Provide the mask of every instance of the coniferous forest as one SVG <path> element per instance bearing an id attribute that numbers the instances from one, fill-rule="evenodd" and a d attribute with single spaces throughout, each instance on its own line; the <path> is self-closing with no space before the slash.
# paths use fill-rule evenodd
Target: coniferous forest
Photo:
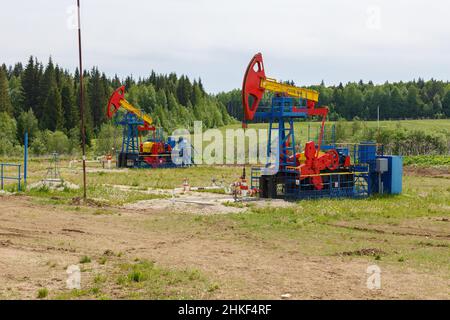
<path id="1" fill-rule="evenodd" d="M 45 64 L 30 56 L 26 65 L 18 63 L 13 66 L 1 65 L 0 70 L 0 154 L 19 154 L 25 130 L 29 132 L 31 149 L 36 154 L 44 154 L 64 144 L 64 152 L 70 153 L 79 147 L 80 135 L 79 99 L 80 95 L 79 80 L 80 74 L 78 69 L 73 73 L 59 66 L 51 59 Z M 126 86 L 127 100 L 153 117 L 156 125 L 162 127 L 167 133 L 178 127 L 190 128 L 195 120 L 203 121 L 205 128 L 220 127 L 242 119 L 241 93 L 239 89 L 214 95 L 206 93 L 200 78 L 192 80 L 183 75 L 179 77 L 174 73 L 164 75 L 151 71 L 148 77 L 136 79 L 130 76 L 124 79 L 108 77 L 96 67 L 84 72 L 84 100 L 87 141 L 89 145 L 98 136 L 112 134 L 111 123 L 106 116 L 106 105 L 112 91 L 122 85 Z M 321 85 L 308 87 L 320 91 L 320 105 L 330 106 L 330 120 L 348 119 L 376 120 L 379 112 L 381 119 L 433 119 L 450 117 L 450 82 L 418 79 L 409 82 L 385 83 L 381 85 L 360 82 L 326 86 L 322 81 Z M 270 96 L 268 95 L 263 103 L 268 104 Z"/>
<path id="2" fill-rule="evenodd" d="M 36 154 L 45 154 L 57 145 L 66 145 L 66 149 L 61 151 L 70 153 L 79 146 L 80 134 L 80 114 L 79 110 L 80 98 L 79 78 L 80 74 L 78 69 L 73 74 L 54 63 L 51 58 L 46 65 L 31 56 L 25 67 L 20 62 L 12 66 L 1 65 L 0 73 L 0 154 L 18 153 L 14 149 L 20 147 L 25 131 L 29 132 L 32 151 Z M 122 85 L 126 86 L 127 98 L 131 103 L 153 117 L 156 125 L 163 128 L 166 133 L 176 128 L 190 128 L 195 120 L 201 120 L 206 128 L 219 127 L 228 124 L 233 121 L 227 112 L 225 104 L 205 92 L 201 79 L 191 81 L 187 76 L 178 77 L 174 72 L 168 75 L 156 74 L 153 70 L 148 77 L 136 80 L 130 76 L 125 79 L 109 78 L 96 68 L 84 72 L 84 104 L 87 142 L 89 146 L 93 139 L 102 133 L 102 127 L 106 134 L 111 133 L 111 122 L 106 115 L 106 108 L 109 97 L 114 90 Z"/>

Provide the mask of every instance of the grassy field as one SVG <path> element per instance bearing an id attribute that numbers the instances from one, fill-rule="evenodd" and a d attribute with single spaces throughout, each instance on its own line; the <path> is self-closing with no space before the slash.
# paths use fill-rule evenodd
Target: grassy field
<path id="1" fill-rule="evenodd" d="M 222 166 L 159 170 L 103 170 L 99 164 L 88 163 L 88 196 L 92 201 L 87 206 L 77 200 L 82 194 L 81 190 L 52 191 L 45 189 L 26 191 L 27 197 L 0 197 L 1 214 L 5 221 L 0 241 L 5 245 L 4 256 L 14 252 L 11 268 L 28 275 L 29 254 L 21 260 L 17 248 L 33 248 L 47 253 L 38 257 L 41 273 L 32 275 L 40 285 L 22 289 L 8 278 L 4 279 L 10 289 L 3 292 L 2 298 L 25 297 L 47 299 L 149 299 L 277 298 L 281 293 L 292 292 L 295 298 L 340 298 L 417 298 L 445 296 L 446 282 L 450 276 L 448 253 L 450 245 L 450 179 L 447 165 L 426 167 L 435 171 L 423 173 L 413 168 L 406 170 L 403 195 L 357 200 L 309 200 L 282 206 L 268 207 L 252 202 L 237 204 L 226 202 L 222 210 L 236 207 L 240 212 L 224 214 L 202 214 L 193 207 L 189 210 L 156 207 L 151 205 L 136 212 L 123 205 L 143 201 L 163 201 L 169 195 L 146 192 L 150 190 L 179 188 L 187 176 L 192 186 L 209 186 L 213 178 L 228 185 L 239 177 L 242 168 Z M 67 291 L 60 283 L 47 278 L 48 272 L 54 278 L 65 277 L 64 267 L 77 262 L 82 266 L 84 285 L 82 290 Z M 386 285 L 377 296 L 354 280 L 365 277 L 365 267 L 374 263 L 382 268 Z M 70 168 L 68 161 L 61 161 L 61 173 L 64 179 L 80 185 L 82 176 L 79 164 Z M 29 185 L 45 177 L 48 162 L 35 160 L 30 163 Z M 8 232 L 38 232 L 40 240 L 34 240 L 32 234 L 11 238 Z M 344 291 L 329 289 L 331 284 L 326 279 L 339 282 Z M 299 274 L 308 270 L 313 267 L 314 273 L 300 279 Z M 289 290 L 282 285 L 287 278 L 292 282 Z M 44 248 L 58 248 L 57 254 Z M 402 282 L 415 284 L 406 288 Z"/>
<path id="2" fill-rule="evenodd" d="M 435 166 L 450 166 L 450 156 L 448 155 L 437 155 L 433 156 L 410 156 L 404 157 L 404 165 L 415 165 L 424 167 Z"/>
<path id="3" fill-rule="evenodd" d="M 101 164 L 97 162 L 89 162 L 87 166 L 88 193 L 90 198 L 109 205 L 119 205 L 144 199 L 157 198 L 164 198 L 164 195 L 143 193 L 149 188 L 160 189 L 170 189 L 182 187 L 186 178 L 192 186 L 211 186 L 214 180 L 218 184 L 222 183 L 228 186 L 236 180 L 242 173 L 242 167 L 212 166 L 202 166 L 178 169 L 142 170 L 133 170 L 129 169 L 119 170 L 111 170 L 103 169 Z M 54 198 L 53 201 L 66 202 L 74 198 L 82 197 L 82 190 L 65 189 L 61 192 L 51 191 L 46 188 L 32 189 L 28 188 L 27 193 L 32 196 L 42 198 Z M 82 178 L 81 163 L 69 167 L 69 160 L 61 160 L 59 164 L 61 176 L 65 180 L 82 187 Z M 40 181 L 46 177 L 47 169 L 50 165 L 49 160 L 36 159 L 29 162 L 28 186 Z M 17 191 L 17 184 L 11 181 L 6 183 L 6 191 Z M 129 186 L 133 190 L 125 191 L 113 187 L 116 186 Z M 14 172 L 9 172 L 10 176 L 14 176 Z"/>
<path id="4" fill-rule="evenodd" d="M 108 274 L 96 273 L 92 279 L 89 287 L 84 289 L 77 289 L 54 295 L 50 298 L 57 300 L 86 299 L 108 300 L 112 298 L 107 294 L 108 288 L 116 286 L 121 287 L 121 299 L 150 299 L 154 300 L 163 299 L 174 299 L 178 300 L 191 299 L 197 298 L 200 291 L 205 294 L 214 292 L 218 288 L 216 283 L 211 283 L 199 270 L 178 270 L 156 266 L 154 262 L 146 260 L 135 259 L 133 262 L 117 263 L 108 270 Z M 113 259 L 108 259 L 110 264 Z M 91 261 L 84 263 L 88 265 Z"/>
<path id="5" fill-rule="evenodd" d="M 423 130 L 429 132 L 435 131 L 436 132 L 450 132 L 450 119 L 438 119 L 436 120 L 412 120 L 390 121 L 380 121 L 380 128 L 385 129 L 392 129 L 403 128 L 407 130 Z M 306 122 L 299 122 L 295 123 L 295 131 L 297 136 L 304 141 L 308 135 L 308 124 L 311 128 L 310 134 L 313 139 L 320 128 L 321 124 L 320 122 Z M 250 123 L 248 128 L 265 129 L 269 128 L 267 124 L 254 124 Z M 369 128 L 378 128 L 378 121 L 364 121 L 364 124 Z M 243 127 L 240 123 L 223 127 L 221 130 L 223 131 L 227 129 L 237 129 Z M 327 121 L 326 125 L 330 127 L 337 122 Z M 351 120 L 344 122 L 349 126 L 353 125 Z"/>
<path id="6" fill-rule="evenodd" d="M 403 130 L 409 131 L 418 130 L 428 134 L 441 136 L 449 145 L 450 141 L 450 119 L 440 119 L 436 120 L 412 120 L 390 121 L 380 121 L 380 130 L 384 133 L 383 137 L 387 134 L 386 130 L 392 131 Z M 374 137 L 366 138 L 367 134 L 367 129 L 376 129 L 379 124 L 375 121 L 359 121 L 357 126 L 354 126 L 354 122 L 350 121 L 344 121 L 340 127 L 335 128 L 342 133 L 336 133 L 335 139 L 340 143 L 359 143 L 368 139 L 374 140 Z M 321 122 L 309 122 L 303 121 L 294 123 L 295 137 L 295 144 L 303 148 L 305 144 L 308 140 L 312 140 L 317 141 L 320 132 Z M 326 124 L 324 138 L 325 143 L 332 143 L 333 139 L 332 126 L 337 122 L 328 121 Z M 242 124 L 238 123 L 219 128 L 225 138 L 227 130 L 236 130 L 242 128 Z M 255 124 L 249 123 L 248 128 L 257 130 L 262 129 L 267 130 L 269 127 L 267 123 L 259 123 Z M 246 157 L 248 153 L 248 145 L 254 142 L 250 142 L 248 137 L 246 137 L 245 151 Z M 203 142 L 203 151 L 208 144 L 211 142 Z"/>
<path id="7" fill-rule="evenodd" d="M 415 130 L 415 129 L 428 131 L 441 130 L 450 131 L 450 119 L 433 119 L 431 120 L 428 119 L 424 120 L 404 120 L 380 121 L 380 127 L 388 129 L 394 129 L 400 126 L 408 130 Z M 311 122 L 305 121 L 297 123 L 298 126 L 302 126 L 307 128 L 308 124 L 311 124 L 312 127 L 319 127 L 321 123 L 317 122 Z M 370 128 L 378 128 L 378 121 L 362 121 Z M 263 128 L 267 128 L 267 124 L 254 124 L 250 123 L 249 127 Z M 238 123 L 239 124 L 234 124 L 223 127 L 224 128 L 240 128 L 242 124 Z M 336 123 L 335 121 L 327 121 L 327 125 L 332 125 Z M 352 124 L 352 121 L 347 121 L 344 123 Z"/>
<path id="8" fill-rule="evenodd" d="M 97 162 L 89 162 L 87 170 L 89 203 L 81 202 L 82 190 L 66 188 L 60 191 L 53 191 L 46 188 L 30 189 L 31 185 L 45 178 L 50 163 L 48 159 L 30 158 L 27 191 L 16 195 L 0 196 L 0 259 L 5 262 L 0 267 L 0 299 L 22 298 L 39 299 L 263 299 L 276 299 L 287 292 L 294 298 L 314 299 L 373 298 L 401 299 L 448 298 L 450 271 L 448 256 L 450 245 L 450 165 L 448 156 L 405 157 L 404 191 L 400 196 L 373 197 L 368 199 L 310 200 L 291 203 L 254 202 L 234 203 L 232 199 L 209 210 L 195 203 L 224 194 L 200 193 L 194 202 L 188 199 L 182 206 L 171 206 L 172 189 L 182 187 L 183 179 L 188 179 L 191 186 L 211 186 L 213 182 L 227 186 L 237 180 L 242 173 L 242 167 L 222 166 L 201 166 L 179 169 L 141 170 L 106 170 Z M 69 164 L 71 159 L 64 156 L 59 165 L 62 179 L 78 186 L 82 185 L 81 162 Z M 84 284 L 81 290 L 67 290 L 64 285 L 67 265 L 80 264 Z M 383 289 L 375 292 L 365 288 L 366 268 L 370 265 L 378 265 L 383 271 Z M 401 126 L 408 129 L 450 130 L 450 120 L 425 121 L 402 121 Z M 381 122 L 384 127 L 397 128 L 397 122 Z M 13 193 L 18 188 L 11 181 L 5 189 Z M 18 163 L 22 160 L 8 158 L 0 161 Z M 298 123 L 297 128 L 304 130 L 308 126 Z M 14 169 L 8 169 L 8 175 L 14 176 Z M 376 126 L 376 122 L 369 122 L 368 126 Z M 236 125 L 226 128 L 240 128 Z"/>
<path id="9" fill-rule="evenodd" d="M 87 167 L 88 191 L 89 197 L 103 203 L 111 205 L 120 205 L 145 199 L 154 198 L 164 198 L 164 195 L 143 193 L 149 189 L 170 189 L 182 187 L 184 180 L 188 179 L 191 186 L 203 187 L 210 186 L 214 183 L 228 186 L 239 178 L 242 173 L 242 166 L 210 166 L 204 165 L 180 169 L 138 170 L 127 169 L 119 170 L 114 170 L 103 169 L 99 162 L 88 162 Z M 423 167 L 437 167 L 441 173 L 450 170 L 449 156 L 413 156 L 404 158 L 404 165 Z M 82 178 L 81 163 L 70 165 L 68 159 L 62 159 L 59 164 L 61 175 L 63 179 L 82 187 Z M 62 192 L 53 192 L 45 188 L 32 190 L 28 189 L 27 194 L 35 197 L 48 198 L 54 193 L 58 193 L 54 200 L 66 201 L 82 196 L 82 189 L 74 190 L 66 189 Z M 48 159 L 31 159 L 29 166 L 28 185 L 31 185 L 45 178 L 47 173 L 47 168 L 51 165 Z M 17 191 L 17 186 L 14 181 L 5 182 L 7 191 Z M 123 191 L 113 186 L 128 186 L 131 190 Z M 16 169 L 10 169 L 9 175 L 14 177 Z M 251 166 L 246 166 L 248 175 Z M 21 159 L 16 159 L 18 163 Z"/>
<path id="10" fill-rule="evenodd" d="M 279 245 L 286 241 L 299 244 L 295 249 L 309 256 L 319 255 L 330 256 L 345 253 L 358 255 L 358 250 L 365 248 L 378 248 L 380 252 L 375 252 L 371 258 L 403 266 L 417 267 L 426 270 L 438 269 L 450 275 L 448 256 L 442 254 L 449 249 L 449 227 L 446 219 L 450 216 L 450 178 L 405 176 L 403 195 L 378 197 L 362 200 L 345 199 L 337 200 L 309 200 L 301 201 L 289 208 L 258 208 L 249 203 L 245 205 L 247 212 L 240 214 L 204 216 L 200 217 L 181 215 L 176 215 L 177 226 L 175 230 L 183 229 L 198 230 L 204 227 L 214 230 L 229 228 L 235 232 L 251 235 L 252 240 Z M 434 230 L 442 233 L 443 237 L 424 237 L 426 231 Z M 410 250 L 412 246 L 416 246 L 415 250 Z"/>

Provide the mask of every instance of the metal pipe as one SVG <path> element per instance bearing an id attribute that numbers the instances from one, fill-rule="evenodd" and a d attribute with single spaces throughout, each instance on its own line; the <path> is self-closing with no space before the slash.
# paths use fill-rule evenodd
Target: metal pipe
<path id="1" fill-rule="evenodd" d="M 24 184 L 26 188 L 27 180 L 27 174 L 28 164 L 27 166 L 28 160 L 28 132 L 25 132 L 24 143 Z"/>
<path id="2" fill-rule="evenodd" d="M 83 174 L 83 197 L 86 201 L 87 197 L 86 184 L 86 146 L 85 148 L 86 140 L 85 124 L 84 109 L 84 94 L 83 79 L 83 75 L 82 52 L 81 29 L 81 21 L 80 4 L 80 0 L 77 0 L 78 14 L 78 42 L 79 52 L 80 86 L 80 105 L 81 125 L 82 147 Z"/>
<path id="3" fill-rule="evenodd" d="M 19 163 L 18 168 L 18 190 L 20 193 L 21 189 L 21 166 Z"/>

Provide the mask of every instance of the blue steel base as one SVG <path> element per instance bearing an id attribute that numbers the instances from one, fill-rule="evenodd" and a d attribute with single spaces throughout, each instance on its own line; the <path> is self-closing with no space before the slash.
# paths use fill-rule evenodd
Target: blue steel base
<path id="1" fill-rule="evenodd" d="M 172 168 L 179 168 L 186 167 L 188 166 L 182 165 L 177 165 L 171 162 L 168 162 L 160 164 L 151 165 L 144 161 L 138 161 L 134 164 L 136 165 L 132 168 L 141 169 L 154 169 L 167 168 L 165 169 Z"/>
<path id="2" fill-rule="evenodd" d="M 300 179 L 298 171 L 290 170 L 280 172 L 275 176 L 261 176 L 261 168 L 252 168 L 251 180 L 252 188 L 258 190 L 261 198 L 275 198 L 289 200 L 318 199 L 321 198 L 364 198 L 369 196 L 369 175 L 365 170 L 360 172 L 349 170 L 348 171 L 324 173 L 320 174 L 323 181 L 323 190 L 316 190 L 309 178 Z"/>

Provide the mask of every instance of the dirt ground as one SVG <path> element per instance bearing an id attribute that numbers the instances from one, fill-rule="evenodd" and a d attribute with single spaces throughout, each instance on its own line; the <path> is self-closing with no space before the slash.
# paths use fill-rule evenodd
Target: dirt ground
<path id="1" fill-rule="evenodd" d="M 221 299 L 258 298 L 280 299 L 282 295 L 289 294 L 291 299 L 449 299 L 449 280 L 439 275 L 416 270 L 386 266 L 382 267 L 382 288 L 378 290 L 369 290 L 366 285 L 368 276 L 366 268 L 374 262 L 345 254 L 338 256 L 304 256 L 294 248 L 301 244 L 282 239 L 269 243 L 254 240 L 247 234 L 235 232 L 231 236 L 225 225 L 222 230 L 213 228 L 186 230 L 178 228 L 170 229 L 161 224 L 149 225 L 149 216 L 156 222 L 171 218 L 167 208 L 174 205 L 183 212 L 182 201 L 176 204 L 170 199 L 160 200 L 158 208 L 146 202 L 113 209 L 111 213 L 93 208 L 60 206 L 40 203 L 26 196 L 0 196 L 0 299 L 34 299 L 39 288 L 45 287 L 51 292 L 66 292 L 67 266 L 79 263 L 81 257 L 86 255 L 92 257 L 93 261 L 83 272 L 83 279 L 91 279 L 95 273 L 107 271 L 110 263 L 103 265 L 97 262 L 108 252 L 121 253 L 114 258 L 117 262 L 132 261 L 136 258 L 153 260 L 159 265 L 171 268 L 196 268 L 220 285 L 220 289 L 201 298 Z M 199 203 L 191 207 L 190 215 L 218 212 L 218 206 Z M 112 284 L 107 293 L 110 298 L 123 298 L 122 292 Z M 243 208 L 221 206 L 232 213 Z"/>
<path id="2" fill-rule="evenodd" d="M 168 199 L 161 199 L 143 200 L 135 203 L 127 204 L 122 208 L 135 211 L 148 211 L 148 207 L 154 210 L 164 212 L 178 212 L 202 215 L 227 214 L 232 213 L 241 213 L 246 211 L 249 206 L 256 207 L 289 207 L 296 204 L 279 199 L 253 201 L 250 197 L 243 202 L 235 201 L 232 195 L 210 193 L 206 192 L 197 192 L 193 191 L 185 192 L 178 190 L 169 191 L 165 190 L 152 190 L 146 192 L 152 194 L 168 195 Z"/>
<path id="3" fill-rule="evenodd" d="M 433 177 L 437 177 L 450 178 L 450 173 L 448 167 L 444 166 L 442 168 L 436 167 L 420 167 L 408 166 L 404 168 L 404 172 L 406 175 L 415 176 Z"/>

